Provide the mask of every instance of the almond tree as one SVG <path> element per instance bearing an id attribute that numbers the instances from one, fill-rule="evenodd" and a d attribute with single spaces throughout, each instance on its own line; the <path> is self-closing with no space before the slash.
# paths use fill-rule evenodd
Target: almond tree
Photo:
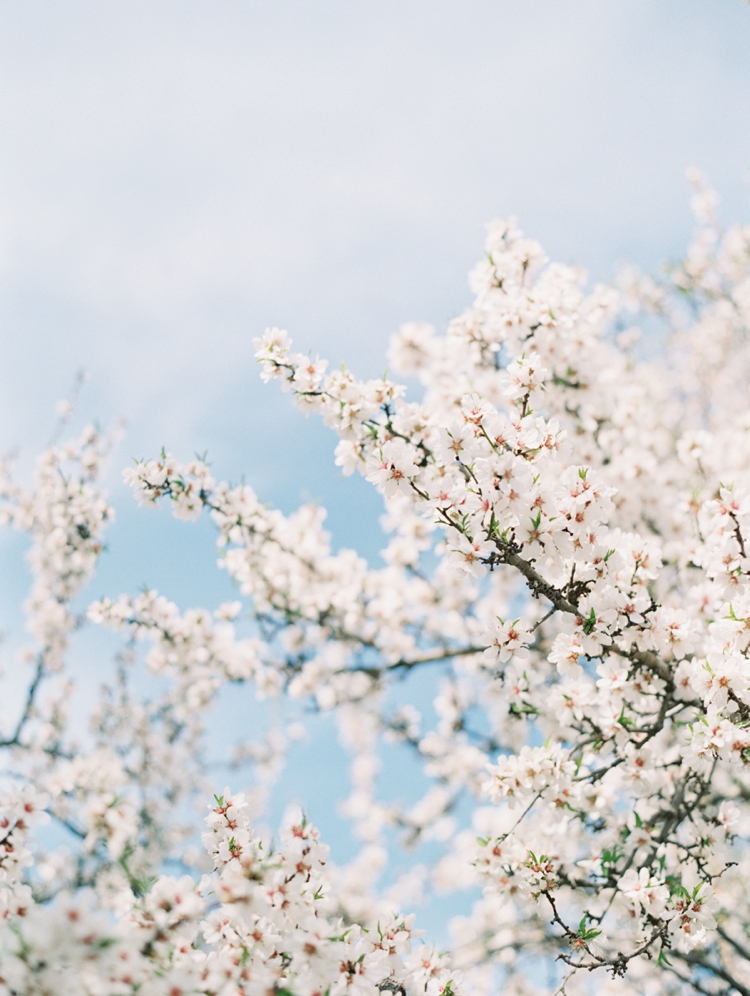
<path id="1" fill-rule="evenodd" d="M 254 342 L 264 381 L 275 380 L 337 433 L 336 462 L 346 474 L 359 472 L 385 495 L 385 567 L 372 568 L 351 550 L 332 552 L 322 509 L 305 506 L 289 517 L 265 506 L 250 487 L 216 483 L 204 461 L 181 462 L 165 453 L 124 472 L 141 505 L 168 504 L 179 519 L 210 515 L 218 529 L 219 563 L 239 589 L 236 603 L 184 612 L 155 591 L 104 599 L 78 613 L 75 600 L 93 573 L 112 512 L 98 482 L 108 441 L 93 430 L 42 455 L 32 488 L 17 487 L 4 467 L 1 486 L 5 521 L 30 535 L 34 584 L 26 609 L 35 645 L 26 703 L 3 735 L 5 799 L 2 812 L 0 993 L 280 994 L 533 992 L 551 990 L 750 994 L 750 919 L 746 839 L 750 825 L 750 549 L 750 227 L 720 228 L 712 190 L 692 174 L 698 229 L 684 261 L 657 280 L 628 271 L 614 288 L 585 289 L 581 270 L 551 263 L 512 221 L 490 224 L 485 256 L 470 275 L 474 304 L 441 334 L 423 324 L 404 325 L 391 342 L 389 368 L 411 380 L 413 400 L 396 380 L 364 381 L 293 351 L 287 333 L 272 328 Z M 286 709 L 296 700 L 333 716 L 352 756 L 351 793 L 344 804 L 362 848 L 351 865 L 333 869 L 315 831 L 301 814 L 291 816 L 278 845 L 251 830 L 287 749 L 284 728 L 261 745 L 241 742 L 241 756 L 255 760 L 258 782 L 247 797 L 216 791 L 200 858 L 184 806 L 205 784 L 204 752 L 212 703 L 227 683 L 248 683 Z M 443 841 L 443 858 L 424 872 L 426 892 L 475 889 L 471 914 L 451 921 L 451 951 L 413 943 L 415 919 L 397 909 L 421 873 L 416 867 L 387 889 L 378 883 L 384 843 L 395 831 L 407 849 L 422 840 Z M 70 634 L 86 622 L 123 631 L 126 639 L 83 742 L 74 736 L 65 709 Z M 379 797 L 376 777 L 386 739 L 421 761 L 429 788 L 406 806 Z M 403 676 L 422 670 L 434 675 L 434 723 L 420 717 Z M 67 845 L 54 848 L 29 828 L 45 817 L 65 830 Z M 648 361 L 639 345 L 638 320 L 659 340 Z M 154 688 L 135 676 L 143 642 Z M 163 874 L 168 861 L 185 870 L 177 879 Z"/>

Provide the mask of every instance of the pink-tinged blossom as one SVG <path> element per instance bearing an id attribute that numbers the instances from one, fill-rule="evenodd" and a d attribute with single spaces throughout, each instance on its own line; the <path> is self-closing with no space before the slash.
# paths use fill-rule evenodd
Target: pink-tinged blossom
<path id="1" fill-rule="evenodd" d="M 494 625 L 483 637 L 490 645 L 484 652 L 485 657 L 489 662 L 496 661 L 504 663 L 514 656 L 520 658 L 528 657 L 528 647 L 533 637 L 526 623 L 518 619 L 505 621 L 498 617 Z"/>
<path id="2" fill-rule="evenodd" d="M 413 447 L 400 438 L 385 441 L 369 466 L 368 479 L 377 485 L 388 499 L 399 493 L 409 495 L 412 487 L 410 479 L 416 477 L 418 473 L 418 468 L 415 462 L 417 455 Z"/>

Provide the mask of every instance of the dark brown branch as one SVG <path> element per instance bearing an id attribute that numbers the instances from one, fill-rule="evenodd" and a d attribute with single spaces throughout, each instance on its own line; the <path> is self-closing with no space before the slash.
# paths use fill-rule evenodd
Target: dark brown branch
<path id="1" fill-rule="evenodd" d="M 0 741 L 0 747 L 9 747 L 19 745 L 21 736 L 25 726 L 31 716 L 37 691 L 44 675 L 45 670 L 44 663 L 44 654 L 40 653 L 37 658 L 36 670 L 28 691 L 23 711 L 19 719 L 12 737 Z"/>

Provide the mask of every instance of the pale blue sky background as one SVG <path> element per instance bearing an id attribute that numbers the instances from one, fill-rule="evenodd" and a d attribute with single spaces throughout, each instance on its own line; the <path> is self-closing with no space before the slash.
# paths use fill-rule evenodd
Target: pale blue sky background
<path id="1" fill-rule="evenodd" d="M 469 302 L 465 273 L 481 253 L 485 222 L 512 212 L 553 258 L 578 262 L 597 279 L 608 278 L 620 258 L 649 266 L 680 253 L 691 228 L 683 170 L 693 164 L 708 172 L 721 193 L 726 220 L 748 219 L 745 176 L 750 164 L 750 8 L 739 0 L 391 0 L 235 2 L 44 2 L 5 0 L 0 5 L 0 448 L 20 447 L 23 467 L 50 436 L 54 407 L 82 365 L 91 375 L 81 403 L 81 418 L 130 416 L 130 428 L 111 473 L 118 518 L 93 596 L 151 584 L 186 606 L 225 598 L 226 580 L 213 569 L 211 528 L 185 526 L 135 508 L 119 483 L 119 469 L 131 455 L 152 455 L 164 445 L 181 457 L 207 449 L 219 475 L 252 482 L 262 496 L 288 510 L 310 496 L 327 505 L 336 540 L 376 557 L 378 499 L 362 480 L 342 480 L 333 465 L 331 435 L 313 420 L 305 420 L 276 386 L 260 384 L 249 340 L 270 323 L 287 326 L 297 343 L 368 376 L 382 374 L 387 337 L 402 320 L 423 319 L 442 325 Z M 22 544 L 4 537 L 0 613 L 11 644 L 21 636 L 16 612 L 22 597 Z"/>
<path id="2" fill-rule="evenodd" d="M 318 427 L 297 418 L 275 388 L 262 388 L 253 365 L 249 339 L 267 324 L 286 325 L 298 343 L 366 374 L 382 373 L 386 338 L 403 319 L 422 318 L 442 324 L 469 302 L 465 273 L 480 254 L 486 221 L 513 212 L 554 258 L 581 263 L 597 278 L 609 277 L 616 259 L 631 258 L 648 265 L 679 252 L 690 230 L 683 170 L 692 163 L 707 171 L 721 192 L 727 216 L 747 215 L 744 176 L 750 165 L 750 8 L 739 0 L 513 0 L 305 2 L 43 2 L 6 0 L 0 6 L 0 295 L 2 341 L 0 446 L 35 447 L 47 438 L 52 406 L 81 364 L 91 373 L 82 411 L 108 419 L 125 412 L 132 420 L 123 454 L 209 449 L 223 474 L 246 473 L 271 500 L 296 505 L 302 488 L 328 499 L 332 477 L 315 466 L 322 452 Z"/>

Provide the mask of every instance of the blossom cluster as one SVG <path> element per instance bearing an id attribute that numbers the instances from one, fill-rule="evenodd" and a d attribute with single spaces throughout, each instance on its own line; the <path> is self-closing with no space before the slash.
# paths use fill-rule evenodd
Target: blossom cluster
<path id="1" fill-rule="evenodd" d="M 0 992 L 7 994 L 58 993 L 111 994 L 237 996 L 284 991 L 363 995 L 380 989 L 412 993 L 459 993 L 460 975 L 450 971 L 448 963 L 423 946 L 412 952 L 413 916 L 391 916 L 369 927 L 345 921 L 337 914 L 336 897 L 324 872 L 328 849 L 319 843 L 317 830 L 303 819 L 291 820 L 276 851 L 254 833 L 247 820 L 245 797 L 224 792 L 210 809 L 203 840 L 215 870 L 197 882 L 188 875 L 173 879 L 163 875 L 135 892 L 127 881 L 111 883 L 106 904 L 94 890 L 59 893 L 52 904 L 36 904 L 28 887 L 20 885 L 6 858 L 2 870 L 11 887 L 15 883 L 15 905 L 5 914 L 12 927 L 0 934 Z M 3 806 L 3 822 L 13 820 L 4 842 L 15 841 L 41 802 L 25 793 Z M 21 847 L 14 865 L 30 863 L 29 852 Z"/>
<path id="2" fill-rule="evenodd" d="M 446 994 L 539 991 L 531 965 L 544 963 L 566 992 L 749 992 L 750 694 L 750 227 L 720 228 L 713 193 L 699 174 L 691 174 L 698 228 L 685 259 L 659 278 L 624 271 L 617 287 L 587 288 L 582 270 L 552 263 L 512 220 L 490 224 L 483 258 L 470 275 L 473 303 L 442 332 L 409 322 L 392 338 L 388 369 L 421 385 L 413 394 L 391 377 L 365 381 L 294 350 L 287 332 L 271 328 L 254 342 L 263 380 L 277 382 L 338 435 L 335 460 L 344 474 L 359 473 L 383 495 L 386 542 L 381 566 L 332 545 L 322 509 L 307 505 L 288 515 L 266 506 L 250 486 L 219 482 L 205 460 L 182 461 L 165 452 L 124 472 L 141 506 L 166 505 L 183 521 L 209 515 L 217 531 L 218 564 L 236 584 L 237 600 L 214 608 L 183 608 L 152 589 L 79 604 L 113 516 L 100 482 L 108 438 L 94 430 L 44 453 L 31 489 L 15 485 L 6 462 L 0 469 L 0 516 L 29 537 L 33 588 L 27 607 L 32 671 L 19 716 L 2 716 L 4 857 L 0 852 L 0 993 L 55 992 L 107 993 Z M 348 796 L 341 803 L 359 849 L 349 864 L 335 868 L 312 825 L 297 813 L 276 842 L 252 830 L 308 712 L 329 714 L 350 757 Z M 211 711 L 227 685 L 251 685 L 274 719 L 257 741 L 238 730 L 231 763 L 257 779 L 244 796 L 217 795 L 199 853 L 188 810 L 207 783 Z M 83 625 L 102 626 L 125 637 L 112 674 L 97 697 L 85 737 L 71 719 L 73 635 Z M 462 891 L 467 912 L 451 919 L 451 955 L 413 943 L 412 905 Z M 384 790 L 378 774 L 406 755 L 421 769 L 422 787 L 404 799 Z M 401 845 L 439 855 L 388 878 L 384 866 Z M 643 357 L 637 324 L 661 329 L 662 352 Z M 46 813 L 52 825 L 29 836 L 34 819 Z"/>

